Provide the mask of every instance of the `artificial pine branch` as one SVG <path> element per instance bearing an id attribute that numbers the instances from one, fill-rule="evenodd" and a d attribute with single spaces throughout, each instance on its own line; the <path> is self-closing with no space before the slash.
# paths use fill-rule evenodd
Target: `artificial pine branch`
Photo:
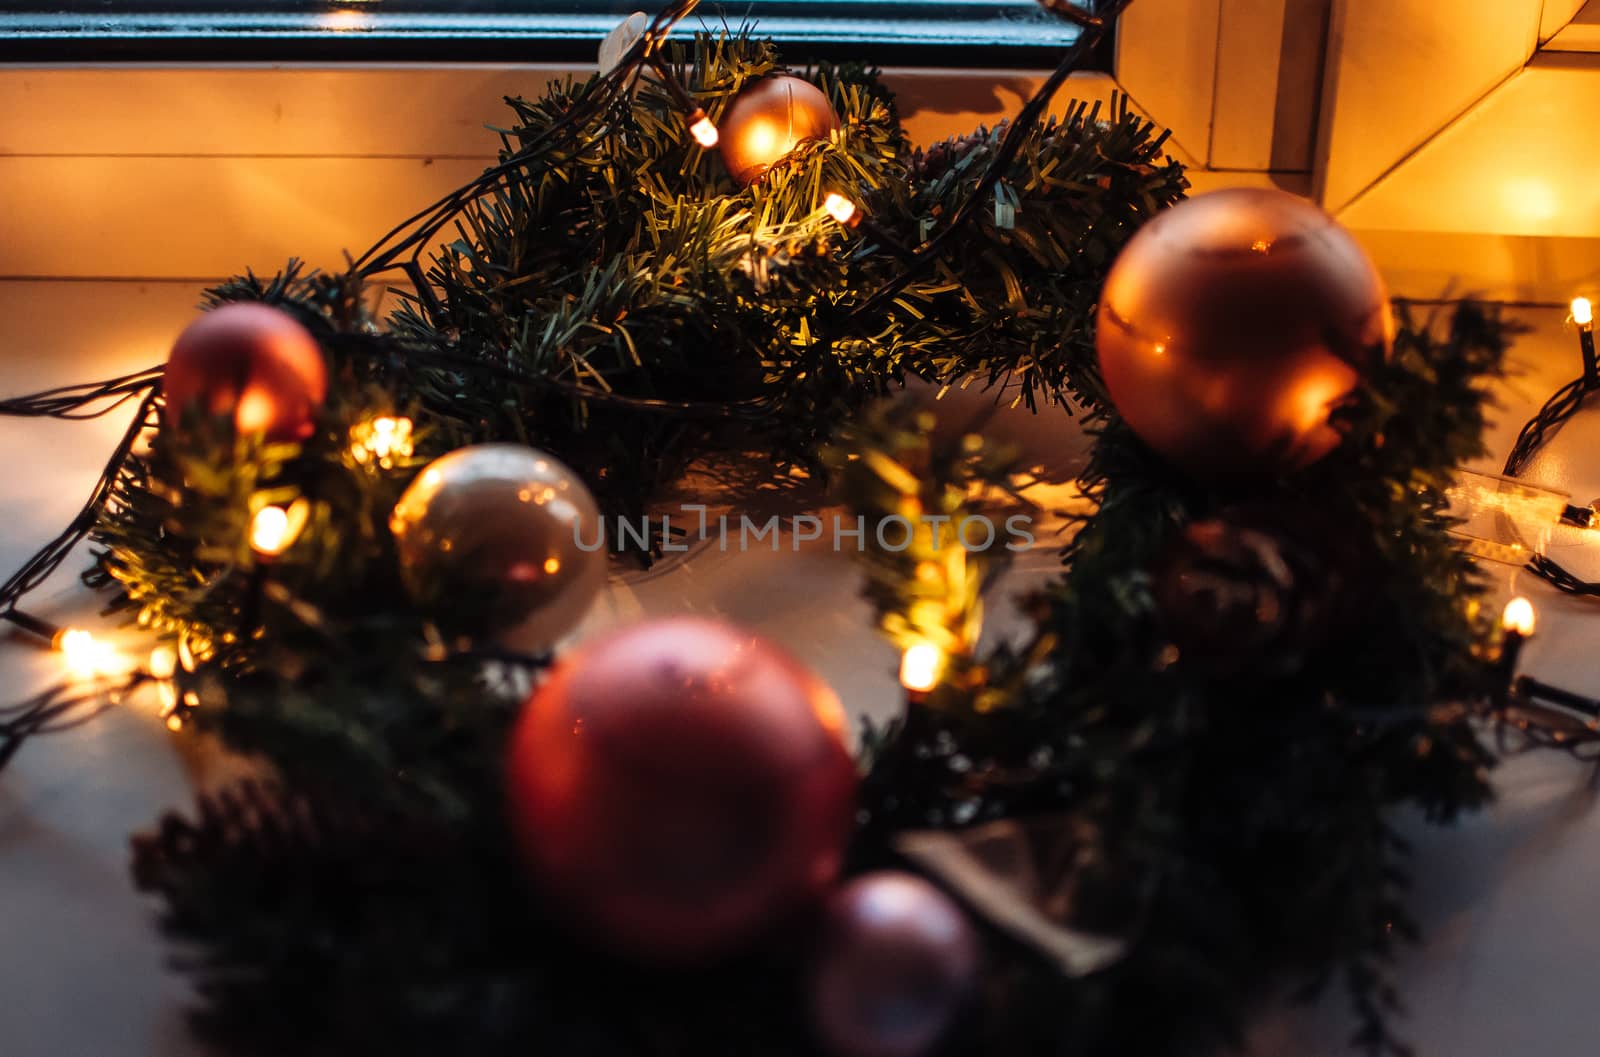
<path id="1" fill-rule="evenodd" d="M 1405 802 L 1445 820 L 1489 795 L 1469 707 L 1483 687 L 1473 571 L 1445 538 L 1443 485 L 1482 441 L 1481 381 L 1497 368 L 1506 330 L 1471 307 L 1446 324 L 1412 325 L 1345 414 L 1346 444 L 1317 468 L 1267 491 L 1321 513 L 1372 563 L 1369 621 L 1310 651 L 1294 671 L 1222 678 L 1176 659 L 1151 592 L 1152 563 L 1185 526 L 1248 499 L 1180 479 L 1113 418 L 1092 360 L 1092 309 L 1107 267 L 1138 224 L 1183 195 L 1182 169 L 1160 158 L 1163 137 L 1119 103 L 1035 128 L 997 192 L 1017 208 L 1014 227 L 984 217 L 870 319 L 858 311 L 898 276 L 899 260 L 817 210 L 828 189 L 856 196 L 901 243 L 918 246 L 964 203 L 999 145 L 1000 129 L 913 154 L 886 91 L 869 70 L 816 70 L 844 125 L 831 142 L 806 145 L 755 187 L 743 190 L 683 135 L 676 103 L 645 78 L 630 101 L 599 81 L 555 85 L 537 101 L 514 100 L 501 163 L 450 215 L 457 225 L 398 309 L 381 321 L 360 272 L 243 277 L 217 288 L 211 301 L 260 300 L 292 310 L 324 344 L 335 385 L 313 436 L 302 445 L 262 447 L 199 422 L 165 423 L 145 451 L 121 461 L 96 531 L 99 576 L 147 625 L 182 642 L 194 663 L 179 676 L 186 718 L 272 765 L 284 789 L 247 788 L 139 846 L 140 881 L 164 900 L 167 930 L 200 952 L 191 964 L 214 1035 L 270 1053 L 502 1053 L 783 1056 L 808 1049 L 793 997 L 795 944 L 775 943 L 766 957 L 684 977 L 625 967 L 571 939 L 522 876 L 500 818 L 500 757 L 517 698 L 484 685 L 481 658 L 457 652 L 396 586 L 386 515 L 418 464 L 468 442 L 511 439 L 545 447 L 580 471 L 610 513 L 638 514 L 692 462 L 747 453 L 806 468 L 861 408 L 908 376 L 1014 382 L 1028 406 L 1084 406 L 1100 435 L 1083 487 L 1099 504 L 1070 547 L 1068 575 L 1035 600 L 1033 642 L 981 654 L 974 647 L 980 568 L 939 613 L 914 608 L 917 563 L 874 554 L 873 602 L 895 635 L 946 635 L 968 673 L 926 717 L 927 765 L 893 770 L 895 731 L 874 732 L 857 863 L 885 861 L 895 831 L 1048 811 L 1067 814 L 1084 841 L 1073 911 L 1128 939 L 1130 954 L 1107 971 L 1071 982 L 1004 948 L 967 1044 L 989 1053 L 1171 1053 L 1180 1042 L 1228 1043 L 1273 965 L 1346 976 L 1359 1005 L 1363 1043 L 1392 1049 L 1389 922 L 1401 921 L 1399 861 L 1383 812 Z M 932 453 L 924 423 L 873 422 L 852 442 L 887 459 L 832 463 L 858 502 L 878 516 L 911 496 L 930 509 L 967 509 L 964 486 L 1004 468 L 981 451 Z M 741 34 L 700 37 L 671 57 L 696 101 L 718 116 L 742 85 L 777 68 L 771 45 Z M 349 429 L 373 415 L 401 412 L 417 420 L 415 463 L 376 469 L 349 460 Z M 314 508 L 304 537 L 268 569 L 245 544 L 252 504 L 293 498 Z M 570 136 L 566 126 L 594 101 L 607 104 Z"/>
<path id="2" fill-rule="evenodd" d="M 1332 456 L 1298 476 L 1241 491 L 1202 486 L 1165 467 L 1107 411 L 1098 416 L 1099 437 L 1080 485 L 1098 502 L 1068 548 L 1069 570 L 1044 598 L 1034 647 L 980 658 L 990 713 L 978 724 L 957 708 L 941 710 L 932 743 L 962 767 L 923 769 L 939 779 L 920 802 L 904 768 L 866 788 L 878 826 L 949 824 L 952 799 L 968 804 L 960 820 L 1048 810 L 1069 812 L 1097 840 L 1094 869 L 1083 879 L 1082 907 L 1132 944 L 1125 962 L 1047 1000 L 1066 1007 L 1060 1038 L 1083 1047 L 1150 1054 L 1178 1052 L 1198 1039 L 1235 1040 L 1248 1006 L 1284 969 L 1346 980 L 1359 1019 L 1356 1041 L 1373 1054 L 1406 1052 L 1393 1021 L 1399 997 L 1387 974 L 1396 941 L 1411 931 L 1404 905 L 1404 848 L 1389 829 L 1388 811 L 1409 803 L 1440 823 L 1488 801 L 1490 756 L 1471 723 L 1496 687 L 1478 648 L 1487 638 L 1480 577 L 1449 537 L 1444 492 L 1456 467 L 1481 455 L 1486 381 L 1497 372 L 1511 333 L 1492 311 L 1465 304 L 1449 317 L 1419 321 L 1403 307 L 1395 354 L 1368 377 L 1340 418 L 1346 440 Z M 1277 655 L 1220 676 L 1207 657 L 1184 657 L 1150 589 L 1159 559 L 1185 525 L 1241 504 L 1310 510 L 1328 535 L 1314 538 L 1326 555 L 1355 565 L 1355 615 L 1286 670 Z M 880 432 L 856 458 L 864 464 L 891 451 L 894 436 Z M 897 764 L 892 734 L 874 755 L 887 768 Z M 1007 1013 L 1027 1025 L 1044 1008 Z M 873 588 L 878 604 L 895 597 Z"/>

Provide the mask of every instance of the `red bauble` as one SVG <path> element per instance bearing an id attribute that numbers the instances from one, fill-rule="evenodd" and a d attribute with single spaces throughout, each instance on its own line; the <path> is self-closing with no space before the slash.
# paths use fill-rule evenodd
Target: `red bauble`
<path id="1" fill-rule="evenodd" d="M 1131 239 L 1107 276 L 1098 311 L 1097 351 L 1110 399 L 1132 430 L 1161 456 L 1203 479 L 1258 477 L 1301 469 L 1330 452 L 1341 439 L 1329 416 L 1365 373 L 1384 361 L 1396 329 L 1384 282 L 1354 238 L 1325 212 L 1295 195 L 1268 189 L 1232 189 L 1199 196 L 1158 215 Z"/>
<path id="2" fill-rule="evenodd" d="M 315 408 L 325 399 L 328 382 L 323 355 L 313 336 L 286 312 L 259 303 L 232 303 L 210 311 L 186 328 L 175 344 L 166 366 L 163 389 L 171 422 L 191 407 L 198 407 L 205 415 L 231 417 L 239 434 L 262 432 L 272 441 L 303 440 L 312 433 Z"/>
<path id="3" fill-rule="evenodd" d="M 728 172 L 742 185 L 752 184 L 805 140 L 827 138 L 840 124 L 826 95 L 817 87 L 804 79 L 790 75 L 773 75 L 754 82 L 742 89 L 718 121 L 720 150 Z"/>
<path id="4" fill-rule="evenodd" d="M 511 740 L 507 788 L 513 827 L 539 882 L 594 942 L 634 958 L 661 963 L 694 963 L 734 950 L 786 915 L 822 895 L 836 878 L 854 820 L 857 772 L 843 739 L 845 716 L 832 690 L 794 659 L 748 632 L 698 618 L 677 618 L 644 623 L 588 645 L 556 666 L 547 682 L 534 693 Z"/>

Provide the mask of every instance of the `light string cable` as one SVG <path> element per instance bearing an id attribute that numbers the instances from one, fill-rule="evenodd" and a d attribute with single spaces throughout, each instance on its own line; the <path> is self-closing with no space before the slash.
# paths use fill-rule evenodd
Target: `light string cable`
<path id="1" fill-rule="evenodd" d="M 46 581 L 92 531 L 140 435 L 155 424 L 155 410 L 159 394 L 160 368 L 95 385 L 68 387 L 31 397 L 0 402 L 0 414 L 82 420 L 100 417 L 142 393 L 140 405 L 84 506 L 62 532 L 38 551 L 0 587 L 0 618 L 57 650 L 71 650 L 70 635 L 88 635 L 63 629 L 17 607 L 21 600 Z M 0 772 L 12 760 L 24 742 L 32 736 L 74 729 L 118 703 L 123 694 L 153 677 L 147 671 L 137 670 L 120 677 L 90 671 L 88 680 L 68 680 L 12 705 L 0 706 Z M 94 401 L 106 402 L 97 408 Z"/>
<path id="2" fill-rule="evenodd" d="M 1600 388 L 1600 384 L 1587 371 L 1559 388 L 1523 427 L 1504 465 L 1503 474 L 1509 477 L 1518 477 L 1524 472 L 1535 455 L 1549 442 L 1562 426 L 1581 410 L 1588 396 Z M 1600 596 L 1600 582 L 1584 580 L 1547 555 L 1535 554 L 1528 561 L 1527 568 L 1560 591 L 1572 595 L 1593 597 Z M 1579 508 L 1570 508 L 1562 522 L 1587 527 L 1592 514 Z"/>
<path id="3" fill-rule="evenodd" d="M 160 368 L 125 377 L 121 385 L 106 383 L 100 386 L 70 387 L 85 392 L 96 392 L 98 399 L 113 401 L 109 405 L 93 411 L 86 410 L 82 403 L 52 412 L 35 411 L 31 414 L 70 419 L 92 418 L 107 413 L 139 393 L 143 393 L 138 409 L 82 508 L 64 530 L 42 548 L 0 586 L 0 619 L 9 621 L 31 631 L 26 616 L 18 617 L 17 604 L 50 577 L 70 553 L 93 529 L 105 504 L 113 493 L 118 476 L 141 434 L 155 425 L 160 373 Z M 12 409 L 9 405 L 20 404 L 25 407 L 36 398 L 25 398 L 0 404 L 0 413 L 13 415 L 31 413 Z"/>
<path id="4" fill-rule="evenodd" d="M 676 0 L 659 12 L 620 62 L 558 120 L 497 165 L 400 223 L 349 265 L 351 274 L 364 281 L 393 271 L 405 275 L 430 310 L 443 311 L 420 265 L 421 256 L 441 230 L 495 188 L 523 178 L 528 166 L 584 141 L 586 130 L 599 126 L 589 141 L 605 134 L 604 116 L 630 93 L 647 67 L 666 77 L 670 72 L 658 53 L 671 31 L 697 7 L 699 0 Z M 99 418 L 138 398 L 141 405 L 81 510 L 62 532 L 40 549 L 0 587 L 0 618 L 55 644 L 62 631 L 19 608 L 19 603 L 58 570 L 67 557 L 93 530 L 140 435 L 155 426 L 164 367 L 155 366 L 104 381 L 66 386 L 0 401 L 0 415 L 75 420 Z M 854 312 L 862 316 L 888 303 L 976 214 L 1017 156 L 1057 90 L 1100 41 L 1108 27 L 1133 0 L 1114 0 L 1097 16 L 1076 6 L 1045 2 L 1045 6 L 1084 28 L 1060 65 L 1022 109 L 1009 128 L 987 170 L 946 227 L 914 253 L 901 253 L 909 266 Z M 554 387 L 588 399 L 642 410 L 680 414 L 736 414 L 756 411 L 760 401 L 715 402 L 675 401 L 627 396 L 551 377 L 541 377 L 448 351 L 408 347 L 406 351 L 421 353 L 428 364 L 450 370 L 483 371 L 512 383 Z M 24 736 L 76 723 L 75 710 L 92 700 L 106 701 L 104 683 L 89 691 L 64 685 L 4 709 L 0 733 L 0 766 L 10 759 Z M 669 94 L 683 106 L 694 102 L 685 88 L 669 76 Z M 691 135 L 705 114 L 696 106 L 685 116 Z M 154 677 L 137 670 L 120 684 L 123 689 Z"/>
<path id="5" fill-rule="evenodd" d="M 1050 76 L 1029 99 L 1009 125 L 981 178 L 947 223 L 937 234 L 903 257 L 905 269 L 851 311 L 848 318 L 860 322 L 882 312 L 941 253 L 945 246 L 981 212 L 994 190 L 1007 175 L 1030 136 L 1047 113 L 1051 101 L 1070 76 L 1093 53 L 1111 27 L 1133 0 L 1110 0 L 1092 14 L 1066 0 L 1040 0 L 1045 8 L 1076 23 L 1083 30 Z"/>
<path id="6" fill-rule="evenodd" d="M 604 137 L 609 129 L 602 118 L 622 100 L 628 99 L 646 69 L 655 71 L 659 82 L 684 111 L 687 130 L 699 140 L 699 129 L 710 121 L 661 58 L 661 49 L 672 30 L 695 10 L 700 0 L 679 0 L 657 14 L 640 38 L 631 45 L 621 62 L 554 123 L 501 162 L 396 226 L 350 264 L 353 276 L 365 281 L 393 271 L 403 274 L 424 306 L 437 319 L 447 315 L 422 267 L 420 258 L 439 232 L 478 201 L 500 187 L 526 180 L 530 166 L 568 148 L 578 148 Z M 534 374 L 446 350 L 420 346 L 407 346 L 414 362 L 446 370 L 484 373 L 513 384 L 561 391 L 596 404 L 655 413 L 681 414 L 690 417 L 758 417 L 764 402 L 757 398 L 735 401 L 673 400 L 634 396 L 545 374 Z"/>
<path id="7" fill-rule="evenodd" d="M 616 68 L 601 76 L 595 88 L 588 92 L 557 121 L 498 164 L 391 229 L 351 264 L 353 273 L 364 280 L 397 269 L 417 283 L 419 296 L 425 296 L 426 283 L 420 281 L 420 257 L 436 234 L 462 212 L 505 181 L 515 181 L 523 167 L 577 141 L 582 131 L 590 126 L 628 93 L 669 33 L 698 6 L 699 0 L 676 0 L 657 14 L 640 38 L 634 42 Z"/>
<path id="8" fill-rule="evenodd" d="M 1514 728 L 1534 747 L 1564 748 L 1583 760 L 1600 762 L 1600 701 L 1525 675 L 1517 677 L 1513 671 L 1510 698 L 1495 710 L 1502 742 Z M 1586 399 L 1600 388 L 1600 371 L 1594 347 L 1592 305 L 1581 297 L 1572 302 L 1572 320 L 1579 329 L 1582 374 L 1557 389 L 1521 429 L 1504 463 L 1503 475 L 1513 478 L 1523 475 L 1532 460 L 1584 406 Z M 1524 567 L 1565 594 L 1600 598 L 1600 582 L 1584 580 L 1547 555 L 1535 553 Z M 1584 528 L 1594 527 L 1596 512 L 1592 509 L 1569 504 L 1560 521 L 1564 524 Z"/>

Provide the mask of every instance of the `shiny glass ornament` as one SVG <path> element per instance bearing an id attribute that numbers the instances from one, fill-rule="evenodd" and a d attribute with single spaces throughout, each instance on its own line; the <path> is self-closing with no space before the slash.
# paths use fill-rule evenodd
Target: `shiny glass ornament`
<path id="1" fill-rule="evenodd" d="M 547 681 L 534 692 L 512 737 L 508 762 L 509 816 L 537 885 L 581 935 L 600 945 L 645 962 L 684 964 L 707 961 L 747 945 L 788 915 L 820 898 L 837 876 L 853 828 L 857 774 L 844 740 L 846 718 L 839 701 L 823 681 L 788 654 L 748 631 L 700 618 L 681 617 L 643 623 L 587 644 L 558 662 Z"/>
<path id="2" fill-rule="evenodd" d="M 914 874 L 887 871 L 860 876 L 829 897 L 809 986 L 814 1029 L 832 1057 L 918 1057 L 933 1050 L 973 990 L 980 959 L 979 940 L 961 909 L 937 887 Z"/>
<path id="3" fill-rule="evenodd" d="M 546 650 L 581 621 L 606 580 L 608 562 L 598 507 L 585 485 L 572 471 L 547 453 L 515 444 L 486 444 L 461 448 L 430 463 L 405 491 L 390 517 L 402 579 L 411 596 L 449 632 L 488 637 L 516 650 Z"/>
<path id="4" fill-rule="evenodd" d="M 805 140 L 827 138 L 839 125 L 839 120 L 826 95 L 809 81 L 790 75 L 773 75 L 751 83 L 743 88 L 718 121 L 720 150 L 728 172 L 742 185 L 752 184 Z"/>
<path id="5" fill-rule="evenodd" d="M 1384 283 L 1364 251 L 1334 219 L 1308 201 L 1282 191 L 1249 188 L 1218 191 L 1183 202 L 1152 219 L 1130 240 L 1108 275 L 1099 304 L 1096 341 L 1100 365 L 1111 401 L 1132 430 L 1159 454 L 1197 478 L 1211 480 L 1268 476 L 1302 469 L 1329 453 L 1341 439 L 1329 417 L 1369 370 L 1384 360 L 1394 340 L 1395 323 Z"/>
<path id="6" fill-rule="evenodd" d="M 171 424 L 196 407 L 205 416 L 231 418 L 238 434 L 262 433 L 271 441 L 304 440 L 314 431 L 314 412 L 327 396 L 327 373 L 321 348 L 308 330 L 285 311 L 260 303 L 231 303 L 209 311 L 188 326 L 174 344 L 162 378 L 167 420 Z"/>

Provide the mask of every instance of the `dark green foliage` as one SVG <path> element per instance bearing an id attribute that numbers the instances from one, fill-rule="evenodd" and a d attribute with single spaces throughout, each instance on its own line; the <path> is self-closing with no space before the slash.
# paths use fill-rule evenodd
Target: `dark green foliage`
<path id="1" fill-rule="evenodd" d="M 1287 673 L 1220 680 L 1172 658 L 1148 588 L 1153 559 L 1183 523 L 1262 498 L 1198 489 L 1160 464 L 1108 413 L 1093 362 L 1092 309 L 1109 262 L 1140 222 L 1181 197 L 1186 182 L 1152 127 L 1115 105 L 1035 129 L 998 193 L 1017 208 L 1014 228 L 985 215 L 881 311 L 862 310 L 905 266 L 865 228 L 846 232 L 817 208 L 825 191 L 853 194 L 901 244 L 919 246 L 966 198 L 997 148 L 999 129 L 912 153 L 888 95 L 870 70 L 815 70 L 844 124 L 834 141 L 807 145 L 751 190 L 734 187 L 717 159 L 693 146 L 667 93 L 649 81 L 547 152 L 518 154 L 603 89 L 602 81 L 553 85 L 538 101 L 513 100 L 501 177 L 461 212 L 418 288 L 383 322 L 355 273 L 235 279 L 212 298 L 278 303 L 311 327 L 329 354 L 333 395 L 304 445 L 264 447 L 203 421 L 164 422 L 147 452 L 127 459 L 94 535 L 102 550 L 93 580 L 120 588 L 119 603 L 194 656 L 177 681 L 184 719 L 265 762 L 283 787 L 248 786 L 137 844 L 138 882 L 163 898 L 165 930 L 184 943 L 208 1034 L 244 1052 L 267 1054 L 517 1054 L 768 1057 L 809 1053 L 799 989 L 806 921 L 743 961 L 693 973 L 630 968 L 584 946 L 525 881 L 504 826 L 501 753 L 533 664 L 444 637 L 399 589 L 386 517 L 416 468 L 433 456 L 479 440 L 518 440 L 549 449 L 588 480 L 607 512 L 637 515 L 690 464 L 720 456 L 823 471 L 822 453 L 868 402 L 905 379 L 1016 381 L 1027 404 L 1085 406 L 1101 436 L 1084 486 L 1101 504 L 1071 546 L 1066 578 L 1033 601 L 1039 633 L 1025 648 L 979 656 L 973 647 L 983 564 L 944 570 L 961 584 L 939 612 L 911 614 L 920 562 L 875 555 L 871 594 L 893 635 L 942 630 L 959 652 L 956 677 L 902 728 L 873 732 L 857 866 L 885 862 L 896 830 L 1048 810 L 1075 814 L 1081 855 L 1074 905 L 1085 926 L 1130 936 L 1133 954 L 1108 972 L 1072 982 L 998 943 L 984 999 L 951 1052 L 1161 1054 L 1177 1043 L 1231 1039 L 1241 1009 L 1279 964 L 1351 980 L 1370 1046 L 1388 1044 L 1383 962 L 1404 921 L 1388 807 L 1411 801 L 1442 820 L 1486 797 L 1483 754 L 1464 718 L 1481 685 L 1471 569 L 1443 538 L 1441 489 L 1449 469 L 1476 453 L 1482 422 L 1478 382 L 1496 368 L 1504 334 L 1495 320 L 1463 309 L 1449 328 L 1413 326 L 1349 412 L 1344 448 L 1308 473 L 1262 491 L 1271 501 L 1312 507 L 1371 561 L 1369 615 Z M 971 483 L 1001 483 L 1006 460 L 980 444 L 932 449 L 923 423 L 891 413 L 831 450 L 848 497 L 876 516 L 911 498 L 928 510 L 958 510 Z M 705 35 L 674 57 L 682 81 L 712 116 L 778 60 L 767 42 Z M 357 465 L 347 451 L 353 424 L 395 412 L 416 420 L 417 454 L 388 469 Z M 307 531 L 285 556 L 263 564 L 246 544 L 252 510 L 300 499 L 311 505 Z M 908 475 L 846 457 L 850 449 L 904 462 Z"/>
<path id="2" fill-rule="evenodd" d="M 1089 837 L 1083 850 L 1078 924 L 1132 938 L 1131 956 L 1108 972 L 1040 997 L 1037 1018 L 1009 1007 L 1006 1018 L 1032 1034 L 1052 1015 L 1070 1052 L 1165 1053 L 1184 1041 L 1233 1039 L 1246 1006 L 1288 969 L 1348 983 L 1360 1018 L 1358 1042 L 1371 1052 L 1404 1052 L 1390 1025 L 1397 997 L 1385 974 L 1394 943 L 1412 933 L 1404 903 L 1404 847 L 1389 827 L 1389 811 L 1408 803 L 1441 823 L 1486 801 L 1491 757 L 1475 736 L 1471 720 L 1494 689 L 1493 675 L 1475 650 L 1488 632 L 1471 563 L 1448 539 L 1443 493 L 1453 468 L 1482 455 L 1483 382 L 1498 370 L 1508 333 L 1493 315 L 1469 304 L 1445 319 L 1405 320 L 1393 358 L 1373 374 L 1342 416 L 1348 439 L 1330 458 L 1292 478 L 1227 493 L 1176 478 L 1107 412 L 1083 487 L 1100 501 L 1069 549 L 1067 576 L 1038 599 L 1039 627 L 1033 648 L 983 658 L 982 691 L 948 688 L 906 728 L 875 738 L 874 829 L 950 824 L 952 804 L 965 804 L 962 819 L 1068 809 Z M 1349 573 L 1345 613 L 1324 642 L 1286 672 L 1275 655 L 1227 676 L 1178 652 L 1152 596 L 1151 570 L 1184 523 L 1243 505 L 1312 510 L 1323 527 L 1319 546 Z M 908 582 L 897 595 L 879 580 L 871 597 L 886 611 L 902 610 L 915 595 Z M 905 447 L 892 433 L 872 440 L 878 452 Z M 1002 701 L 993 687 L 1014 687 Z"/>

